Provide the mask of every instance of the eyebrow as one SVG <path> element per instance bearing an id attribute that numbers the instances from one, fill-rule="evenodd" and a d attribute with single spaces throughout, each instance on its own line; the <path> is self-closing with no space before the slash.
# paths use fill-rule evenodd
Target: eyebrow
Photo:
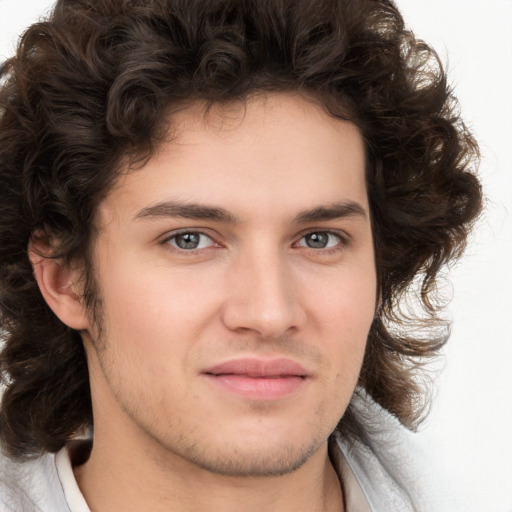
<path id="1" fill-rule="evenodd" d="M 195 220 L 206 220 L 234 224 L 239 220 L 230 212 L 222 208 L 192 203 L 185 203 L 169 201 L 144 208 L 136 214 L 135 219 L 139 219 L 165 217 L 177 217 Z"/>
<path id="2" fill-rule="evenodd" d="M 365 220 L 369 218 L 366 209 L 357 202 L 349 201 L 342 203 L 336 203 L 318 207 L 302 212 L 295 217 L 294 223 L 299 224 L 331 220 L 349 217 L 359 217 Z"/>
<path id="3" fill-rule="evenodd" d="M 165 217 L 178 218 L 182 218 L 194 220 L 205 220 L 233 224 L 239 223 L 239 219 L 229 211 L 223 208 L 193 203 L 185 203 L 173 201 L 166 201 L 155 205 L 143 208 L 135 215 L 134 219 L 141 219 Z M 317 207 L 299 213 L 293 220 L 293 224 L 301 224 L 331 220 L 349 217 L 359 217 L 363 219 L 368 219 L 368 215 L 366 209 L 357 202 L 349 201 L 347 202 L 330 204 Z"/>

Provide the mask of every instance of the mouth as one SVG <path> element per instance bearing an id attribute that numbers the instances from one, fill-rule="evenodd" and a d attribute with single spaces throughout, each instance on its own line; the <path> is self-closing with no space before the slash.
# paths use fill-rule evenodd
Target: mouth
<path id="1" fill-rule="evenodd" d="M 222 391 L 240 396 L 248 399 L 265 401 L 282 399 L 299 391 L 305 384 L 311 375 L 302 366 L 291 360 L 282 358 L 267 360 L 248 358 L 228 361 L 207 369 L 201 373 L 212 384 Z"/>

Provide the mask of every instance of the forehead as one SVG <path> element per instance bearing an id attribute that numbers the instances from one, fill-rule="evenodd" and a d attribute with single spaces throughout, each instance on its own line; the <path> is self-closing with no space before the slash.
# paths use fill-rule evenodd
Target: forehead
<path id="1" fill-rule="evenodd" d="M 260 149 L 277 158 L 286 155 L 291 164 L 304 156 L 306 152 L 313 152 L 320 162 L 336 154 L 340 160 L 359 158 L 364 151 L 363 141 L 359 130 L 354 123 L 331 116 L 318 102 L 297 93 L 272 93 L 258 92 L 244 100 L 216 103 L 209 105 L 199 102 L 191 103 L 170 116 L 171 135 L 176 149 L 190 145 L 202 146 L 213 152 L 219 147 L 224 152 L 230 148 L 248 151 Z M 291 158 L 290 150 L 294 150 L 295 158 Z M 163 145 L 160 149 L 164 151 L 170 147 Z M 224 155 L 228 157 L 232 154 L 228 152 Z M 309 159 L 314 154 L 308 154 Z"/>
<path id="2" fill-rule="evenodd" d="M 329 116 L 321 106 L 297 94 L 258 94 L 245 101 L 215 104 L 208 108 L 202 103 L 197 102 L 184 106 L 169 116 L 169 136 L 156 153 L 141 169 L 124 173 L 116 188 L 102 206 L 104 214 L 114 206 L 133 211 L 159 201 L 185 201 L 216 206 L 235 211 L 239 217 L 248 212 L 250 205 L 259 204 L 261 217 L 271 212 L 296 215 L 296 211 L 347 200 L 360 203 L 367 209 L 364 144 L 359 130 L 353 123 Z"/>

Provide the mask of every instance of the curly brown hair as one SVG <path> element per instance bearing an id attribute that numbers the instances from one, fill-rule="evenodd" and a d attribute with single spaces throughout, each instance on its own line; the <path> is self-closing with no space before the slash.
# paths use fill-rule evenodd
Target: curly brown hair
<path id="1" fill-rule="evenodd" d="M 420 417 L 427 390 L 418 376 L 423 363 L 435 354 L 447 338 L 447 325 L 440 317 L 443 305 L 437 299 L 436 281 L 442 266 L 461 255 L 470 229 L 481 208 L 481 190 L 475 172 L 479 148 L 459 117 L 457 104 L 436 53 L 406 29 L 400 13 L 391 0 L 59 0 L 48 18 L 25 31 L 15 56 L 0 67 L 0 315 L 4 341 L 0 357 L 0 370 L 4 388 L 0 414 L 0 437 L 6 453 L 18 459 L 58 450 L 79 430 L 93 424 L 87 362 L 80 334 L 61 323 L 46 304 L 36 283 L 27 250 L 31 237 L 48 235 L 55 244 L 53 256 L 67 262 L 81 262 L 92 284 L 94 271 L 90 265 L 97 205 L 109 193 L 125 161 L 140 162 L 150 157 L 162 139 L 164 114 L 188 100 L 202 100 L 209 104 L 242 98 L 258 90 L 299 92 L 319 102 L 330 115 L 353 121 L 363 133 L 367 155 L 367 184 L 372 218 L 381 306 L 371 329 L 359 384 L 375 400 L 411 429 Z M 337 428 L 347 436 L 357 433 L 358 420 L 349 408 Z M 411 312 L 402 309 L 410 290 L 416 291 L 417 303 Z M 95 292 L 91 284 L 86 300 L 92 308 Z"/>

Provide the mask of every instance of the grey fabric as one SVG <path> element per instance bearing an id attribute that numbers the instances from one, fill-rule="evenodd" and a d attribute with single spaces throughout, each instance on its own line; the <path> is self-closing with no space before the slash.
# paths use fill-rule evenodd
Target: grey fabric
<path id="1" fill-rule="evenodd" d="M 362 419 L 366 427 L 363 437 L 350 444 L 345 443 L 335 436 L 339 446 L 352 469 L 371 507 L 372 512 L 434 512 L 439 509 L 435 498 L 441 483 L 436 477 L 435 465 L 418 441 L 414 433 L 402 426 L 396 418 L 377 404 L 362 390 L 357 390 L 352 402 L 356 416 Z"/>
<path id="2" fill-rule="evenodd" d="M 60 481 L 56 469 L 54 455 L 47 454 L 37 459 L 22 463 L 17 463 L 5 458 L 0 459 L 0 512 L 71 512 L 66 502 Z"/>

